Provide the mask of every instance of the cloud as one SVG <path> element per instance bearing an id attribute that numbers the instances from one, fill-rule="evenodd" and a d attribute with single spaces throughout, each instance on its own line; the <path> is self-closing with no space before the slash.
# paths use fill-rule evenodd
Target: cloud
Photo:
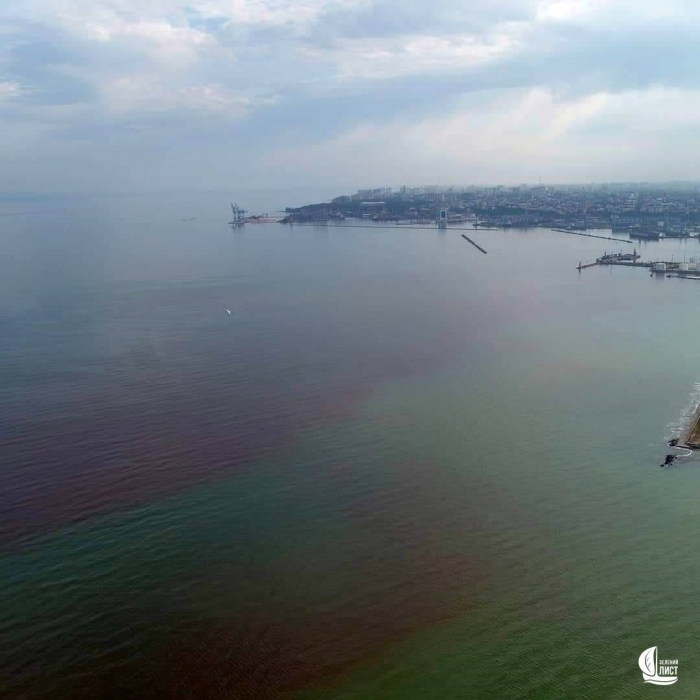
<path id="1" fill-rule="evenodd" d="M 5 80 L 7 81 L 0 81 L 0 100 L 9 100 L 16 97 L 20 95 L 21 91 L 20 83 L 13 81 Z"/>
<path id="2" fill-rule="evenodd" d="M 454 72 L 464 72 L 497 61 L 504 56 L 516 52 L 521 40 L 521 28 L 517 25 L 509 25 L 482 36 L 467 35 L 439 36 L 411 35 L 400 37 L 392 42 L 386 42 L 380 47 L 370 40 L 362 39 L 341 43 L 336 50 L 337 75 L 338 79 L 395 78 L 409 75 Z"/>
<path id="3" fill-rule="evenodd" d="M 430 183 L 465 185 L 474 182 L 514 184 L 536 181 L 541 177 L 546 181 L 591 182 L 590 172 L 596 172 L 600 181 L 688 178 L 694 177 L 693 150 L 700 142 L 700 91 L 655 89 L 612 94 L 604 93 L 560 99 L 549 89 L 534 88 L 527 90 L 506 90 L 466 97 L 457 109 L 444 116 L 433 116 L 416 122 L 399 119 L 381 126 L 368 123 L 310 148 L 279 150 L 269 156 L 269 168 L 288 168 L 305 156 L 301 174 L 311 182 L 309 163 L 325 162 L 328 177 L 350 185 L 343 172 L 352 172 L 358 182 L 373 186 L 396 182 L 414 185 Z M 403 172 L 403 178 L 395 178 L 395 172 Z M 420 161 L 420 170 L 411 166 Z M 670 107 L 672 116 L 665 117 Z"/>
<path id="4" fill-rule="evenodd" d="M 677 169 L 676 178 L 691 174 L 700 126 L 697 32 L 700 27 L 700 8 L 681 1 L 583 0 L 434 0 L 196 0 L 186 5 L 169 0 L 8 0 L 0 9 L 0 118 L 5 136 L 0 157 L 13 158 L 18 167 L 0 186 L 32 188 L 149 186 L 153 182 L 214 184 L 222 179 L 285 186 L 285 178 L 303 177 L 308 183 L 358 183 L 517 181 L 532 179 L 536 168 L 550 180 L 601 179 Z M 231 152 L 245 164 L 245 172 L 232 175 L 222 155 Z M 91 177 L 77 176 L 92 162 L 108 163 Z M 678 152 L 669 166 L 663 157 Z"/>

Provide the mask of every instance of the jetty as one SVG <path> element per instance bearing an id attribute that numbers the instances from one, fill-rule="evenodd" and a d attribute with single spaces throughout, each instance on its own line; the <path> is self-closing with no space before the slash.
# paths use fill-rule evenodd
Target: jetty
<path id="1" fill-rule="evenodd" d="M 266 213 L 247 216 L 248 210 L 242 208 L 236 203 L 231 203 L 231 208 L 233 215 L 233 220 L 227 223 L 234 228 L 239 228 L 247 224 L 258 224 L 277 223 L 283 220 L 279 217 L 271 217 Z"/>
<path id="2" fill-rule="evenodd" d="M 689 262 L 669 261 L 642 261 L 636 250 L 631 254 L 616 253 L 612 254 L 607 253 L 590 263 L 585 263 L 580 262 L 576 268 L 579 272 L 584 269 L 596 266 L 618 266 L 647 268 L 653 274 L 658 274 L 673 277 L 692 279 L 700 279 L 700 262 L 691 256 Z"/>
<path id="3" fill-rule="evenodd" d="M 677 446 L 680 447 L 692 450 L 696 450 L 700 449 L 700 406 L 698 406 L 695 411 L 690 421 L 689 426 L 678 441 Z"/>
<path id="4" fill-rule="evenodd" d="M 632 254 L 624 253 L 605 253 L 594 262 L 585 264 L 579 263 L 576 270 L 580 270 L 599 265 L 614 265 L 637 266 L 649 267 L 653 263 L 646 263 L 638 262 L 641 256 L 637 252 L 635 248 Z"/>
<path id="5" fill-rule="evenodd" d="M 487 254 L 487 251 L 470 238 L 464 234 L 462 234 L 462 238 L 463 238 L 477 249 L 484 254 Z"/>
<path id="6" fill-rule="evenodd" d="M 576 235 L 585 237 L 594 238 L 613 241 L 627 244 L 631 244 L 634 242 L 629 240 L 625 239 L 618 238 L 585 233 L 575 230 L 571 229 L 551 228 L 551 230 L 555 232 L 564 233 L 572 235 Z"/>

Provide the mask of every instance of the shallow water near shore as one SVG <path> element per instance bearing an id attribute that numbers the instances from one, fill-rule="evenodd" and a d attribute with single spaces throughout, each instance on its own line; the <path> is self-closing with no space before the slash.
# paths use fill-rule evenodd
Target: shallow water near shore
<path id="1" fill-rule="evenodd" d="M 0 234 L 6 254 L 0 261 L 0 387 L 2 635 L 7 640 L 2 692 L 11 697 L 46 697 L 417 698 L 638 698 L 660 691 L 644 685 L 637 663 L 640 652 L 658 644 L 660 658 L 679 658 L 679 680 L 673 695 L 691 698 L 700 682 L 698 517 L 700 458 L 690 455 L 666 470 L 658 467 L 698 395 L 700 332 L 693 313 L 700 287 L 688 281 L 653 276 L 639 268 L 574 268 L 608 250 L 630 252 L 633 246 L 534 229 L 469 233 L 489 254 L 484 256 L 461 239 L 460 233 L 386 228 L 251 226 L 233 232 L 227 225 L 227 201 L 211 197 L 55 202 L 57 211 L 0 218 Z M 700 255 L 700 244 L 694 240 L 636 244 L 644 259 Z"/>

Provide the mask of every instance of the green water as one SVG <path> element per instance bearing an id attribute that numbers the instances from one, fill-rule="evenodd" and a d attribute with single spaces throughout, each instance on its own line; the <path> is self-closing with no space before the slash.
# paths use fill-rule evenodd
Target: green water
<path id="1" fill-rule="evenodd" d="M 695 698 L 700 687 L 700 593 L 699 462 L 691 456 L 669 470 L 660 469 L 668 438 L 693 400 L 700 375 L 700 328 L 691 321 L 699 285 L 683 280 L 653 280 L 642 270 L 592 269 L 579 277 L 573 266 L 602 252 L 596 242 L 564 240 L 551 233 L 498 233 L 483 241 L 490 256 L 479 260 L 454 237 L 435 239 L 416 232 L 383 232 L 381 242 L 364 233 L 313 240 L 311 232 L 295 232 L 295 247 L 314 241 L 347 265 L 337 302 L 337 332 L 351 337 L 368 329 L 356 325 L 358 317 L 370 318 L 383 348 L 400 364 L 402 351 L 418 357 L 432 342 L 448 345 L 452 352 L 391 378 L 378 377 L 341 413 L 322 423 L 305 425 L 266 458 L 171 494 L 22 540 L 3 556 L 2 631 L 11 652 L 6 692 L 23 697 L 152 697 L 436 698 L 639 698 L 660 694 Z M 644 685 L 636 659 L 650 646 L 659 646 L 659 658 L 679 658 L 679 682 L 671 689 Z M 391 303 L 370 305 L 382 262 L 391 266 L 385 293 L 407 276 L 411 281 Z M 283 246 L 287 233 L 260 228 Z M 375 244 L 375 256 L 356 252 Z M 372 365 L 372 354 L 363 350 L 362 361 Z M 379 330 L 390 323 L 391 338 Z"/>

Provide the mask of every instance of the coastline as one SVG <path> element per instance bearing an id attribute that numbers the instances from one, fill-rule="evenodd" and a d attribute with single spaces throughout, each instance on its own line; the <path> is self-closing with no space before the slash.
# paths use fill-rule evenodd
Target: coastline
<path id="1" fill-rule="evenodd" d="M 682 434 L 681 438 L 678 442 L 676 446 L 692 450 L 700 449 L 700 404 L 694 412 L 688 427 Z"/>

